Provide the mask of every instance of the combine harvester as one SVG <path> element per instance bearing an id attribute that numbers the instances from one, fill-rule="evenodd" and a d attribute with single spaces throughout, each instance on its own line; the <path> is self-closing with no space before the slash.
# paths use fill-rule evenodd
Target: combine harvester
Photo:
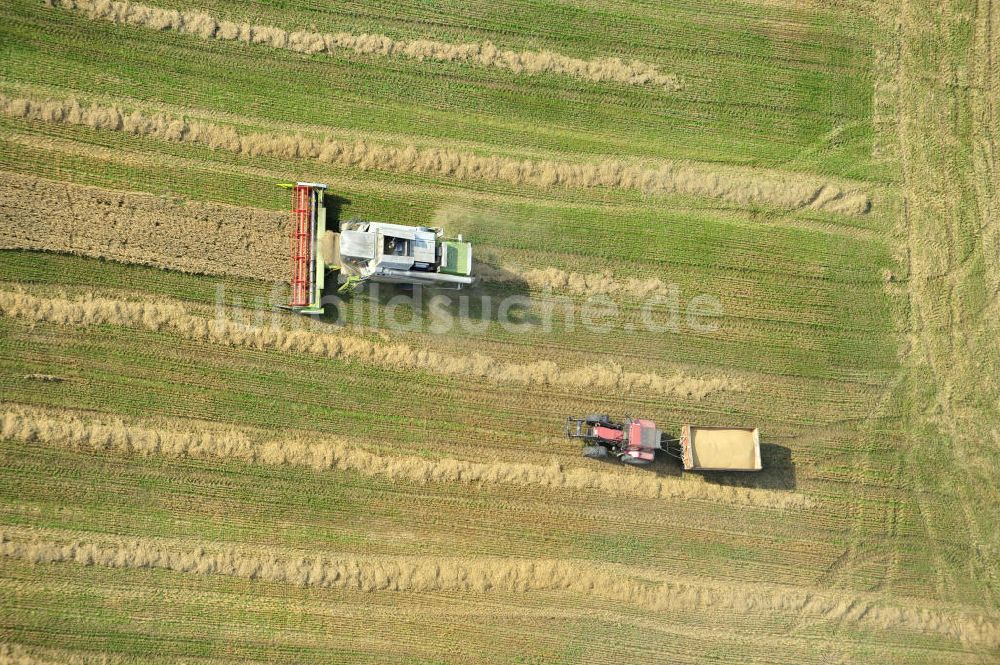
<path id="1" fill-rule="evenodd" d="M 461 238 L 445 239 L 440 228 L 402 225 L 353 219 L 341 224 L 340 234 L 327 231 L 325 196 L 327 185 L 320 183 L 299 182 L 278 185 L 292 190 L 291 257 L 290 302 L 286 309 L 305 314 L 321 314 L 323 310 L 322 297 L 328 273 L 336 272 L 340 292 L 349 291 L 364 281 L 411 285 L 434 286 L 456 288 L 472 284 L 472 245 Z"/>
<path id="2" fill-rule="evenodd" d="M 653 463 L 657 450 L 681 460 L 684 470 L 701 471 L 758 471 L 762 470 L 759 433 L 757 428 L 706 427 L 686 424 L 682 426 L 680 437 L 676 439 L 668 438 L 651 420 L 627 418 L 622 424 L 612 421 L 609 416 L 596 414 L 578 418 L 569 418 L 565 429 L 567 437 L 583 440 L 583 456 L 594 458 L 617 457 L 623 464 L 644 465 Z"/>

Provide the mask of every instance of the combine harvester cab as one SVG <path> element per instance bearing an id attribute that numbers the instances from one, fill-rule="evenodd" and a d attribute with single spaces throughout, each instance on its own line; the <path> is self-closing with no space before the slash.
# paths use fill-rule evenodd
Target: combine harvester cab
<path id="1" fill-rule="evenodd" d="M 356 220 L 351 220 L 342 224 L 339 233 L 328 232 L 325 199 L 327 185 L 322 183 L 299 182 L 278 185 L 292 190 L 290 303 L 284 308 L 303 314 L 323 314 L 322 296 L 328 272 L 336 271 L 340 292 L 348 291 L 364 281 L 459 288 L 472 284 L 472 245 L 459 237 L 452 239 L 444 238 L 443 229 Z"/>

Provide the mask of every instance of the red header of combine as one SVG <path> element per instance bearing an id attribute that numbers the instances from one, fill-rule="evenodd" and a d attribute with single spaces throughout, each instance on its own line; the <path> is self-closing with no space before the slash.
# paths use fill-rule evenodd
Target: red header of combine
<path id="1" fill-rule="evenodd" d="M 291 294 L 290 307 L 306 307 L 311 304 L 310 297 L 312 274 L 310 267 L 314 251 L 312 196 L 313 187 L 299 182 L 293 187 L 291 231 L 290 241 L 291 247 L 290 255 L 291 259 Z"/>

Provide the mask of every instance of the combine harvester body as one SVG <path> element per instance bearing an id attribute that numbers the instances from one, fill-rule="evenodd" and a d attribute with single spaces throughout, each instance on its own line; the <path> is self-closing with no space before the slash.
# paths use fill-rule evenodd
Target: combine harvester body
<path id="1" fill-rule="evenodd" d="M 583 441 L 583 455 L 592 458 L 617 457 L 623 464 L 644 465 L 653 462 L 657 452 L 661 451 L 680 460 L 685 470 L 700 471 L 758 471 L 762 469 L 759 432 L 757 428 L 708 427 L 684 424 L 679 438 L 668 438 L 651 420 L 627 418 L 623 423 L 613 422 L 608 415 L 596 414 L 578 418 L 569 418 L 566 427 L 566 436 Z"/>
<path id="2" fill-rule="evenodd" d="M 460 287 L 472 284 L 472 247 L 459 236 L 455 239 L 446 239 L 439 228 L 418 226 L 414 227 L 388 223 L 351 220 L 342 225 L 338 238 L 341 274 L 348 280 L 363 281 L 369 280 L 386 283 Z"/>
<path id="3" fill-rule="evenodd" d="M 365 281 L 456 288 L 472 284 L 472 246 L 460 236 L 454 239 L 446 239 L 441 228 L 402 225 L 353 219 L 341 224 L 340 233 L 328 233 L 325 200 L 327 184 L 299 182 L 279 185 L 292 190 L 292 212 L 290 241 L 291 275 L 290 279 L 291 293 L 287 309 L 306 314 L 321 314 L 323 310 L 322 296 L 328 272 L 336 272 L 340 291 L 346 291 Z"/>

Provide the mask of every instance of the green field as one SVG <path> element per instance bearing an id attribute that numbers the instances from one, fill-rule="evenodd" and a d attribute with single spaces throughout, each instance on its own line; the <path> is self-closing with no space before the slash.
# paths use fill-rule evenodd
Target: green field
<path id="1" fill-rule="evenodd" d="M 806 181 L 868 196 L 866 214 L 641 188 L 556 186 L 215 149 L 194 141 L 0 113 L 0 595 L 0 662 L 624 662 L 995 662 L 1000 644 L 1000 371 L 1000 211 L 996 194 L 997 75 L 992 3 L 631 2 L 441 3 L 177 0 L 161 6 L 261 26 L 553 52 L 571 58 L 637 60 L 682 78 L 682 89 L 345 50 L 315 54 L 119 23 L 32 0 L 0 4 L 0 93 L 6 100 L 66 100 L 281 137 L 323 137 L 522 160 L 688 167 L 726 178 Z M 338 216 L 445 226 L 473 242 L 478 260 L 521 276 L 476 286 L 469 323 L 438 335 L 431 312 L 391 307 L 392 288 L 365 289 L 339 307 L 347 327 L 319 321 L 294 344 L 235 342 L 175 323 L 214 318 L 219 292 L 227 307 L 264 307 L 275 285 L 239 269 L 241 262 L 281 263 L 249 241 L 208 275 L 166 269 L 198 251 L 196 202 L 236 206 L 214 232 L 238 239 L 240 210 L 286 211 L 288 180 L 324 181 L 340 199 Z M 650 417 L 672 432 L 686 422 L 760 427 L 765 470 L 758 475 L 682 473 L 670 460 L 640 470 L 588 460 L 561 434 L 565 417 L 593 412 Z M 676 288 L 683 308 L 700 296 L 718 304 L 713 330 L 649 331 L 642 316 L 669 317 L 669 306 L 639 297 L 637 281 Z M 358 448 L 376 461 L 309 464 L 245 450 L 295 450 L 297 442 Z M 550 329 L 512 330 L 482 304 L 513 295 L 529 299 L 519 315 L 531 323 L 557 310 Z M 579 314 L 604 287 L 618 309 L 601 332 L 582 325 Z M 480 354 L 500 370 L 465 377 L 446 369 Z M 377 350 L 338 355 L 320 351 L 324 334 Z M 137 302 L 175 313 L 166 323 L 121 314 Z M 148 194 L 173 203 L 164 219 L 134 212 Z M 286 572 L 301 566 L 355 566 L 337 578 Z M 80 319 L 90 297 L 113 303 L 116 314 Z M 550 267 L 587 286 L 540 287 Z M 155 257 L 119 260 L 140 235 Z M 699 388 L 655 389 L 626 373 Z M 250 326 L 270 324 L 271 312 L 243 311 Z M 303 322 L 284 314 L 274 319 L 284 330 L 303 329 Z M 177 431 L 202 443 L 170 450 Z M 597 372 L 592 382 L 568 378 L 581 367 Z M 14 293 L 45 304 L 20 311 Z M 89 238 L 116 238 L 102 255 Z M 182 247 L 158 239 L 185 234 L 193 239 Z M 412 468 L 442 470 L 417 481 Z M 271 562 L 251 575 L 254 556 Z"/>

